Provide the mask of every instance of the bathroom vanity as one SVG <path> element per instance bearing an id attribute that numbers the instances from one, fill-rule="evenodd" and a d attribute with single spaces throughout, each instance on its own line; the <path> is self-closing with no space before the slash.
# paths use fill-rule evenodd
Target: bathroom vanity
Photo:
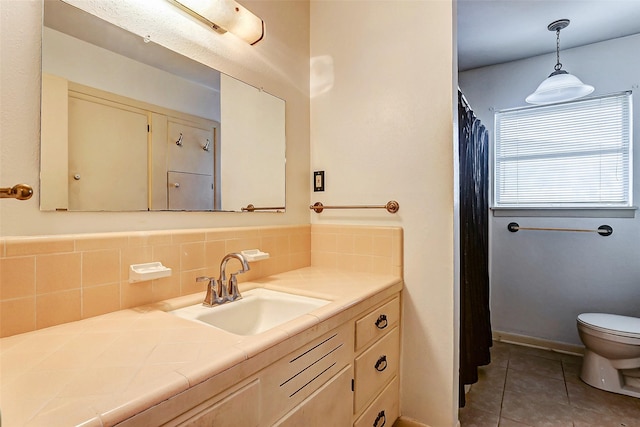
<path id="1" fill-rule="evenodd" d="M 400 294 L 402 282 L 400 277 L 349 272 L 309 267 L 241 284 L 242 291 L 258 287 L 328 300 L 327 304 L 257 335 L 239 335 L 173 315 L 168 311 L 200 302 L 204 294 L 194 294 L 131 310 L 124 310 L 106 315 L 2 339 L 3 375 L 2 417 L 7 425 L 114 425 L 253 426 L 346 425 L 379 427 L 392 424 L 399 415 Z M 33 394 L 27 393 L 24 378 L 40 376 L 45 388 L 36 404 Z M 43 351 L 36 341 L 50 344 L 52 348 Z M 66 372 L 69 376 L 50 374 L 55 365 L 58 373 Z"/>

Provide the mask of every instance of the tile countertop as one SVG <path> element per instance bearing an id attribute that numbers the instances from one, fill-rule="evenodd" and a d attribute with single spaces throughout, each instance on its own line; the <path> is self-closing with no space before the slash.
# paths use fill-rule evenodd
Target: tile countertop
<path id="1" fill-rule="evenodd" d="M 203 298 L 204 292 L 178 298 L 147 306 L 119 311 L 96 317 L 0 339 L 0 401 L 1 421 L 4 426 L 45 426 L 72 425 L 97 426 L 114 425 L 262 352 L 372 296 L 390 294 L 402 289 L 402 278 L 308 267 L 240 284 L 241 291 L 260 287 L 331 300 L 329 304 L 271 330 L 254 336 L 240 336 L 171 315 L 165 311 L 199 303 Z"/>

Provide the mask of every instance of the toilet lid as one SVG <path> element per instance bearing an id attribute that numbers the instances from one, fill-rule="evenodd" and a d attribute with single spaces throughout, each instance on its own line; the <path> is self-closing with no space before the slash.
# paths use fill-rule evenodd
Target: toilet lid
<path id="1" fill-rule="evenodd" d="M 602 313 L 583 313 L 578 316 L 578 321 L 591 327 L 598 330 L 616 335 L 634 338 L 640 338 L 640 318 Z"/>

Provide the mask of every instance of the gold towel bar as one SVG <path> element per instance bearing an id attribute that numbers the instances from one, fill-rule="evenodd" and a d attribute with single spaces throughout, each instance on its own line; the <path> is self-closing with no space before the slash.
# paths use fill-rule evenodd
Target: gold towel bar
<path id="1" fill-rule="evenodd" d="M 531 230 L 554 231 L 558 231 L 581 232 L 595 232 L 605 237 L 611 235 L 613 231 L 612 227 L 608 225 L 602 225 L 597 228 L 599 229 L 584 229 L 562 228 L 553 228 L 531 227 L 522 227 L 517 223 L 513 222 L 508 224 L 507 229 L 512 232 L 516 232 L 519 230 Z"/>
<path id="2" fill-rule="evenodd" d="M 391 200 L 385 205 L 369 205 L 347 206 L 324 206 L 321 202 L 317 202 L 312 205 L 308 207 L 313 210 L 317 213 L 321 213 L 325 209 L 378 209 L 382 208 L 387 210 L 390 213 L 396 213 L 399 209 L 399 202 Z"/>
<path id="3" fill-rule="evenodd" d="M 241 210 L 242 211 L 252 212 L 260 210 L 269 210 L 284 211 L 286 207 L 256 207 L 252 204 L 250 204 L 246 207 L 242 207 Z"/>
<path id="4" fill-rule="evenodd" d="M 31 198 L 33 194 L 33 190 L 32 187 L 26 184 L 18 184 L 14 186 L 6 188 L 0 188 L 0 198 L 14 198 L 20 200 L 26 200 Z"/>

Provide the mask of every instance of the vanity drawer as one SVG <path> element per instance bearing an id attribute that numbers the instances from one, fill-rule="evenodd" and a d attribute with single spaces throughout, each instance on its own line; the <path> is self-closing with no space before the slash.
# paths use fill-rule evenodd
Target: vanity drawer
<path id="1" fill-rule="evenodd" d="M 389 333 L 355 359 L 355 397 L 354 406 L 356 413 L 381 390 L 383 385 L 389 381 L 397 372 L 399 363 L 399 331 L 396 326 Z"/>
<path id="2" fill-rule="evenodd" d="M 377 308 L 357 321 L 356 322 L 356 351 L 360 350 L 389 331 L 398 323 L 400 315 L 400 302 L 398 296 L 389 302 Z"/>
<path id="3" fill-rule="evenodd" d="M 395 421 L 399 416 L 399 381 L 397 375 L 392 381 L 354 423 L 354 427 L 383 427 L 381 426 L 391 427 Z"/>

